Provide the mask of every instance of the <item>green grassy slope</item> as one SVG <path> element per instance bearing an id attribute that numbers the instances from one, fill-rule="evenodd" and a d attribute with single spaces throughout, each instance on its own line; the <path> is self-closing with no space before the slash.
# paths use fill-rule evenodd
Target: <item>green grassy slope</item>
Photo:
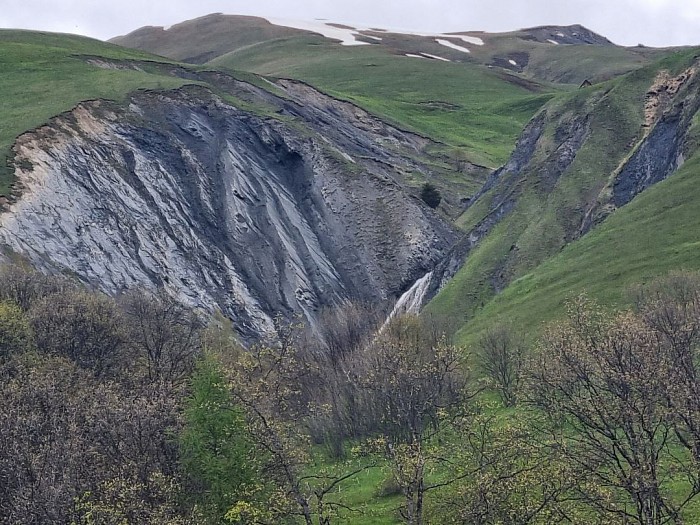
<path id="1" fill-rule="evenodd" d="M 147 27 L 117 38 L 113 42 L 164 55 L 175 59 L 224 68 L 297 79 L 307 82 L 334 96 L 349 100 L 401 127 L 424 134 L 445 144 L 443 154 L 457 164 L 464 160 L 494 169 L 506 161 L 523 126 L 553 94 L 576 88 L 583 79 L 602 80 L 634 70 L 669 51 L 644 48 L 624 48 L 612 45 L 600 36 L 601 45 L 553 45 L 538 34 L 538 28 L 500 34 L 474 33 L 485 45 L 466 44 L 456 36 L 442 36 L 469 49 L 468 53 L 439 44 L 436 37 L 363 30 L 363 40 L 374 45 L 345 47 L 336 42 L 308 32 L 273 25 L 261 18 L 212 14 L 168 28 Z M 422 53 L 441 57 L 452 62 L 404 56 Z M 576 28 L 561 28 L 569 34 Z"/>
<path id="2" fill-rule="evenodd" d="M 166 30 L 160 27 L 144 27 L 129 34 L 111 39 L 112 43 L 146 51 L 185 62 L 203 63 L 235 49 L 245 48 L 261 42 L 303 34 L 300 30 L 272 25 L 263 18 L 243 16 L 230 16 L 218 14 L 212 14 L 177 24 Z"/>
<path id="3" fill-rule="evenodd" d="M 485 34 L 486 45 L 471 48 L 473 59 L 481 63 L 498 65 L 518 71 L 530 78 L 578 86 L 587 79 L 595 83 L 611 79 L 649 64 L 670 53 L 670 49 L 661 49 L 642 47 L 629 48 L 612 45 L 554 45 L 551 41 L 533 40 L 532 34 L 536 29 L 497 34 Z M 517 65 L 509 63 L 511 58 Z"/>
<path id="4" fill-rule="evenodd" d="M 130 50 L 95 40 L 76 36 L 24 31 L 0 30 L 0 94 L 0 176 L 0 194 L 7 196 L 12 179 L 4 160 L 8 156 L 12 144 L 17 136 L 44 123 L 50 118 L 70 109 L 81 101 L 97 98 L 120 100 L 128 93 L 138 88 L 173 88 L 182 85 L 184 81 L 167 75 L 131 70 L 104 69 L 88 64 L 86 56 L 99 56 L 112 59 L 127 59 L 154 60 L 153 56 L 142 52 Z"/>
<path id="5" fill-rule="evenodd" d="M 629 298 L 624 291 L 631 285 L 644 282 L 675 269 L 700 270 L 700 214 L 697 209 L 700 198 L 700 154 L 696 153 L 677 173 L 638 196 L 626 206 L 617 211 L 598 227 L 529 273 L 516 280 L 499 295 L 485 305 L 460 332 L 460 339 L 465 342 L 473 341 L 476 334 L 489 324 L 506 318 L 524 332 L 532 334 L 538 331 L 540 324 L 562 314 L 562 306 L 567 297 L 585 291 L 603 304 L 615 307 L 628 305 Z"/>
<path id="6" fill-rule="evenodd" d="M 336 97 L 347 99 L 401 126 L 424 134 L 462 151 L 468 160 L 476 164 L 497 167 L 507 158 L 521 129 L 537 110 L 560 88 L 525 82 L 510 73 L 492 71 L 485 67 L 392 55 L 378 46 L 344 47 L 327 45 L 322 37 L 308 36 L 273 41 L 222 56 L 212 61 L 212 66 L 252 71 L 256 73 L 303 80 Z"/>
<path id="7" fill-rule="evenodd" d="M 457 316 L 464 324 L 461 340 L 468 341 L 491 320 L 505 316 L 530 333 L 537 332 L 537 323 L 552 316 L 559 308 L 565 295 L 588 288 L 605 303 L 618 304 L 628 283 L 675 268 L 695 267 L 700 263 L 691 261 L 692 246 L 696 249 L 700 236 L 694 226 L 700 219 L 689 185 L 700 164 L 697 155 L 666 183 L 652 188 L 612 215 L 600 226 L 579 240 L 571 242 L 586 210 L 609 181 L 609 177 L 624 160 L 635 143 L 641 138 L 644 95 L 661 68 L 676 74 L 693 62 L 696 52 L 687 51 L 664 60 L 658 66 L 645 68 L 607 85 L 589 89 L 556 101 L 547 107 L 549 121 L 535 155 L 536 163 L 509 189 L 519 198 L 513 212 L 496 227 L 473 252 L 457 275 L 428 306 L 428 312 Z M 591 132 L 570 167 L 549 191 L 545 191 L 547 156 L 558 128 L 582 116 L 588 120 Z M 488 211 L 488 204 L 493 195 L 488 195 L 457 221 L 467 230 L 479 222 Z M 691 131 L 689 150 L 696 148 L 698 128 L 696 124 Z M 495 297 L 495 283 L 504 285 L 515 282 Z M 619 237 L 604 234 L 613 231 L 620 233 Z M 505 190 L 497 185 L 491 193 Z"/>
<path id="8" fill-rule="evenodd" d="M 611 79 L 649 64 L 654 60 L 668 54 L 669 50 L 644 48 L 625 48 L 614 46 L 573 46 L 569 45 L 549 46 L 540 44 L 532 49 L 529 55 L 529 62 L 525 71 L 528 75 L 538 78 L 548 79 L 556 82 L 580 84 L 587 79 L 595 83 Z"/>

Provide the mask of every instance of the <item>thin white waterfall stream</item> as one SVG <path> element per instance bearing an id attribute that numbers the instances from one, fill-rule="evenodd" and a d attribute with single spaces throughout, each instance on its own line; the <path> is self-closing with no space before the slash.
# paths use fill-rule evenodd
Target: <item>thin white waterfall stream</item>
<path id="1" fill-rule="evenodd" d="M 409 313 L 415 314 L 419 313 L 424 298 L 428 290 L 433 272 L 430 271 L 418 280 L 399 298 L 381 329 L 393 318 L 398 315 Z"/>

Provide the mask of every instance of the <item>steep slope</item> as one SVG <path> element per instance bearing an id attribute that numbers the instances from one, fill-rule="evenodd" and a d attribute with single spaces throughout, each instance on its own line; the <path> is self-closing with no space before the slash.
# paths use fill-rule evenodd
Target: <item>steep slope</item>
<path id="1" fill-rule="evenodd" d="M 697 51 L 686 51 L 613 82 L 590 88 L 552 102 L 528 125 L 508 163 L 493 175 L 458 223 L 470 235 L 453 256 L 466 261 L 455 277 L 429 305 L 428 310 L 439 314 L 458 313 L 464 323 L 510 283 L 534 269 L 587 232 L 647 188 L 671 175 L 697 148 L 694 128 L 700 103 L 700 78 Z M 433 290 L 459 265 L 452 262 L 443 274 L 435 273 Z M 642 243 L 638 248 L 639 255 L 654 261 L 659 256 Z M 624 287 L 625 279 L 621 277 L 613 286 Z M 657 268 L 666 267 L 660 260 Z"/>
<path id="2" fill-rule="evenodd" d="M 534 113 L 561 88 L 528 81 L 510 72 L 492 70 L 482 66 L 414 58 L 390 53 L 378 46 L 347 47 L 338 45 L 328 49 L 326 44 L 317 45 L 322 37 L 270 42 L 213 60 L 209 65 L 230 70 L 241 70 L 277 77 L 298 79 L 338 98 L 346 99 L 402 127 L 428 136 L 445 144 L 444 151 L 455 165 L 463 160 L 475 164 L 494 168 L 506 161 L 521 130 Z"/>
<path id="3" fill-rule="evenodd" d="M 651 281 L 655 277 L 680 269 L 700 271 L 700 234 L 700 214 L 697 209 L 700 198 L 700 155 L 696 153 L 670 178 L 649 189 L 612 215 L 598 227 L 578 241 L 567 246 L 557 255 L 515 281 L 490 301 L 462 328 L 458 338 L 464 342 L 473 342 L 487 326 L 507 320 L 515 329 L 531 338 L 537 335 L 543 322 L 552 320 L 561 314 L 566 300 L 584 291 L 607 307 L 628 306 L 632 298 L 627 292 L 630 287 Z M 700 119 L 695 120 L 695 141 L 700 134 Z"/>
<path id="4" fill-rule="evenodd" d="M 81 101 L 94 98 L 121 100 L 131 91 L 140 88 L 174 88 L 182 85 L 184 80 L 147 67 L 120 69 L 96 68 L 85 59 L 89 55 L 97 55 L 111 59 L 158 60 L 165 65 L 170 62 L 139 51 L 131 50 L 85 37 L 15 30 L 0 30 L 0 94 L 0 195 L 8 197 L 12 181 L 12 174 L 5 162 L 12 144 L 18 135 L 44 123 L 50 118 L 73 107 Z"/>
<path id="5" fill-rule="evenodd" d="M 0 239 L 8 251 L 28 258 L 35 266 L 48 271 L 66 270 L 111 295 L 132 286 L 162 286 L 191 305 L 210 311 L 221 309 L 247 340 L 272 330 L 274 315 L 304 315 L 312 327 L 319 309 L 350 299 L 378 302 L 393 298 L 438 261 L 456 237 L 451 228 L 401 186 L 403 172 L 427 169 L 413 159 L 428 142 L 389 127 L 365 114 L 303 87 L 281 86 L 289 95 L 281 98 L 249 84 L 215 74 L 221 88 L 257 104 L 257 112 L 241 109 L 205 88 L 193 87 L 165 93 L 141 93 L 130 96 L 126 105 L 95 101 L 80 104 L 76 109 L 17 139 L 13 161 L 21 197 L 0 216 Z M 281 117 L 269 118 L 276 110 L 285 114 Z M 302 96 L 304 104 L 292 101 Z"/>
<path id="6" fill-rule="evenodd" d="M 622 48 L 581 26 L 547 26 L 497 34 L 478 32 L 436 34 L 351 26 L 318 21 L 306 23 L 278 20 L 213 14 L 167 28 L 144 28 L 112 40 L 117 43 L 215 67 L 301 80 L 337 97 L 349 100 L 403 128 L 423 134 L 444 143 L 443 152 L 446 161 L 458 167 L 466 162 L 495 169 L 507 161 L 518 136 L 529 119 L 555 93 L 576 88 L 585 80 L 599 82 L 636 69 L 669 52 L 642 47 Z M 462 174 L 472 193 L 483 181 L 467 170 Z"/>
<path id="7" fill-rule="evenodd" d="M 476 63 L 465 64 L 458 61 L 467 54 L 436 42 L 436 38 L 379 32 L 373 45 L 344 46 L 338 41 L 310 31 L 299 31 L 285 38 L 262 38 L 257 43 L 243 42 L 236 30 L 216 32 L 220 24 L 242 29 L 240 35 L 276 27 L 265 20 L 221 15 L 212 15 L 174 26 L 166 31 L 161 28 L 146 28 L 114 40 L 120 44 L 160 52 L 164 51 L 160 46 L 177 46 L 168 56 L 174 57 L 219 55 L 207 61 L 207 66 L 301 80 L 336 97 L 351 101 L 400 127 L 420 133 L 442 142 L 441 151 L 447 162 L 456 166 L 472 164 L 494 168 L 506 161 L 521 129 L 532 116 L 559 88 L 526 80 L 507 70 L 491 70 Z M 405 56 L 417 52 L 414 43 L 428 54 L 454 56 L 454 62 L 425 58 L 414 58 Z M 465 169 L 463 176 L 470 184 L 471 193 L 484 181 Z M 481 41 L 476 37 L 455 37 L 453 41 L 474 47 L 480 46 L 466 43 L 462 38 Z M 200 38 L 186 38 L 185 32 L 197 32 Z M 144 33 L 149 34 L 150 44 L 143 44 Z"/>

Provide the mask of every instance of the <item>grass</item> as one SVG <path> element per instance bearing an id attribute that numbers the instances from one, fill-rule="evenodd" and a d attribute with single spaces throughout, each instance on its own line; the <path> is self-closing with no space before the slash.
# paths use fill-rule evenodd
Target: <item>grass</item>
<path id="1" fill-rule="evenodd" d="M 349 100 L 403 128 L 412 130 L 463 150 L 470 162 L 494 168 L 506 160 L 522 128 L 537 110 L 562 88 L 535 84 L 528 89 L 518 84 L 519 78 L 512 76 L 501 77 L 484 66 L 441 62 L 393 55 L 375 46 L 345 47 L 325 45 L 321 37 L 305 36 L 265 42 L 253 47 L 226 54 L 209 63 L 214 66 L 251 71 L 260 74 L 301 79 L 336 97 Z"/>
<path id="2" fill-rule="evenodd" d="M 561 315 L 564 302 L 570 295 L 585 292 L 603 304 L 612 307 L 624 307 L 630 303 L 625 291 L 631 285 L 643 283 L 677 269 L 700 270 L 700 260 L 697 256 L 700 245 L 700 217 L 697 206 L 699 198 L 700 154 L 696 154 L 675 174 L 636 197 L 633 201 L 610 216 L 605 222 L 578 241 L 570 245 L 531 272 L 516 280 L 500 294 L 487 303 L 458 334 L 459 340 L 465 343 L 473 342 L 483 328 L 498 319 L 507 319 L 525 334 L 535 335 L 542 324 Z"/>
<path id="3" fill-rule="evenodd" d="M 355 523 L 361 523 L 369 525 L 396 525 L 403 522 L 398 518 L 397 511 L 403 498 L 399 495 L 380 496 L 378 493 L 385 480 L 390 474 L 387 467 L 379 467 L 365 470 L 342 485 L 338 494 L 343 504 L 358 511 L 343 513 L 337 523 L 351 525 Z"/>
<path id="4" fill-rule="evenodd" d="M 519 78 L 475 64 L 447 63 L 396 56 L 371 46 L 355 48 L 322 45 L 320 37 L 304 36 L 267 41 L 217 58 L 208 66 L 232 68 L 305 80 L 339 98 L 350 100 L 398 125 L 444 142 L 446 151 L 463 152 L 472 163 L 495 167 L 506 161 L 522 128 L 545 104 L 550 119 L 536 156 L 539 162 L 548 161 L 558 130 L 580 115 L 590 115 L 593 132 L 565 176 L 548 192 L 533 171 L 524 181 L 515 181 L 519 202 L 512 215 L 497 226 L 468 259 L 466 265 L 427 309 L 457 317 L 464 323 L 457 340 L 469 346 L 487 325 L 504 318 L 532 339 L 544 322 L 557 318 L 567 297 L 585 290 L 607 306 L 626 306 L 625 288 L 677 268 L 700 269 L 700 215 L 697 211 L 700 154 L 696 154 L 673 177 L 643 193 L 582 239 L 567 245 L 567 234 L 580 218 L 577 210 L 597 194 L 624 157 L 627 144 L 639 137 L 642 98 L 659 66 L 677 71 L 686 66 L 690 53 L 673 55 L 658 66 L 643 68 L 627 77 L 577 92 L 548 84 L 522 84 Z M 135 89 L 173 89 L 188 83 L 154 67 L 143 71 L 101 69 L 86 63 L 86 56 L 168 62 L 147 54 L 76 36 L 18 31 L 0 31 L 0 93 L 0 156 L 7 156 L 16 137 L 87 99 L 99 98 L 122 101 Z M 397 524 L 395 512 L 401 497 L 379 497 L 376 493 L 387 476 L 386 468 L 374 468 L 339 486 L 343 502 L 362 511 L 361 517 L 348 513 L 339 523 Z M 530 68 L 548 69 L 537 74 L 554 78 L 568 67 L 573 78 L 592 67 L 584 50 L 562 45 L 555 60 L 536 47 L 531 54 Z M 621 69 L 643 64 L 643 57 L 633 64 L 622 51 L 605 50 L 608 69 L 596 69 L 603 75 L 617 74 Z M 458 219 L 458 226 L 468 230 L 487 215 L 493 192 Z M 499 268 L 515 279 L 498 297 L 493 294 L 492 274 Z M 12 180 L 5 166 L 0 166 L 0 194 L 8 194 Z M 691 139 L 697 148 L 700 143 L 700 117 L 696 117 Z M 699 518 L 700 510 L 693 508 L 686 518 Z M 246 79 L 269 89 L 255 76 Z M 518 247 L 518 257 L 510 258 L 513 245 Z"/>
<path id="5" fill-rule="evenodd" d="M 263 19 L 255 17 L 212 14 L 174 25 L 167 32 L 159 28 L 152 27 L 134 31 L 128 35 L 114 38 L 112 42 L 134 48 L 144 50 L 180 61 L 194 63 L 204 63 L 233 49 L 249 47 L 263 41 L 301 34 L 299 30 L 273 25 Z"/>
<path id="6" fill-rule="evenodd" d="M 579 86 L 586 78 L 595 83 L 611 79 L 647 65 L 669 53 L 669 50 L 649 48 L 628 48 L 613 46 L 591 45 L 556 45 L 522 40 L 517 33 L 505 33 L 490 39 L 487 46 L 473 48 L 472 52 L 477 59 L 486 62 L 496 57 L 507 57 L 514 51 L 527 54 L 527 64 L 524 69 L 525 75 L 534 78 Z"/>
<path id="7" fill-rule="evenodd" d="M 516 202 L 514 209 L 472 252 L 463 268 L 428 306 L 427 311 L 435 314 L 456 316 L 461 322 L 477 327 L 487 319 L 480 310 L 487 311 L 496 289 L 524 276 L 557 254 L 569 244 L 571 236 L 583 223 L 585 210 L 595 202 L 610 180 L 611 176 L 626 157 L 632 145 L 642 138 L 644 96 L 659 69 L 681 70 L 693 60 L 694 50 L 675 55 L 654 66 L 641 69 L 619 79 L 571 94 L 559 96 L 545 108 L 547 124 L 536 149 L 533 164 L 516 178 L 506 176 L 485 196 L 457 220 L 457 224 L 467 231 L 479 223 L 490 211 L 490 202 L 497 193 L 510 195 Z M 578 119 L 591 130 L 570 166 L 556 181 L 548 181 L 547 166 L 561 154 L 557 150 L 559 142 L 553 138 Z M 648 246 L 641 244 L 636 248 L 637 256 L 649 259 L 654 264 L 661 264 L 658 255 L 648 250 Z M 617 283 L 612 279 L 606 285 L 619 290 L 627 284 L 622 274 Z M 572 279 L 585 282 L 585 275 L 572 272 Z M 526 308 L 531 313 L 540 309 L 536 302 Z M 500 305 L 512 296 L 505 295 L 496 299 Z M 634 263 L 622 260 L 619 267 Z"/>
<path id="8" fill-rule="evenodd" d="M 213 65 L 302 80 L 338 97 L 350 100 L 401 127 L 418 132 L 454 147 L 474 164 L 495 168 L 506 160 L 521 129 L 537 110 L 555 93 L 575 88 L 585 79 L 605 80 L 639 68 L 669 51 L 641 47 L 633 48 L 594 45 L 560 46 L 532 41 L 525 32 L 481 35 L 487 44 L 471 47 L 469 55 L 443 46 L 430 37 L 385 33 L 381 34 L 381 43 L 369 46 L 345 47 L 314 34 L 270 24 L 261 18 L 209 15 L 174 26 L 167 33 L 158 28 L 145 28 L 114 41 L 186 61 Z M 521 75 L 491 64 L 505 63 L 510 55 L 527 64 Z M 404 55 L 422 52 L 440 56 L 453 62 L 411 58 Z"/>

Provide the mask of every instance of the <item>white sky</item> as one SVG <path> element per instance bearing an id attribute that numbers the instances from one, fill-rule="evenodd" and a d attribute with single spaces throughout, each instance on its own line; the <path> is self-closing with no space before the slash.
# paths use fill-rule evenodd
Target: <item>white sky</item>
<path id="1" fill-rule="evenodd" d="M 700 45 L 700 0 L 353 0 L 111 0 L 0 0 L 0 27 L 32 29 L 76 33 L 104 39 L 127 33 L 144 25 L 166 26 L 213 12 L 266 16 L 302 20 L 320 18 L 369 26 L 383 26 L 429 32 L 442 32 L 475 30 L 502 31 L 547 24 L 567 25 L 579 23 L 622 45 L 644 44 L 653 46 Z"/>

